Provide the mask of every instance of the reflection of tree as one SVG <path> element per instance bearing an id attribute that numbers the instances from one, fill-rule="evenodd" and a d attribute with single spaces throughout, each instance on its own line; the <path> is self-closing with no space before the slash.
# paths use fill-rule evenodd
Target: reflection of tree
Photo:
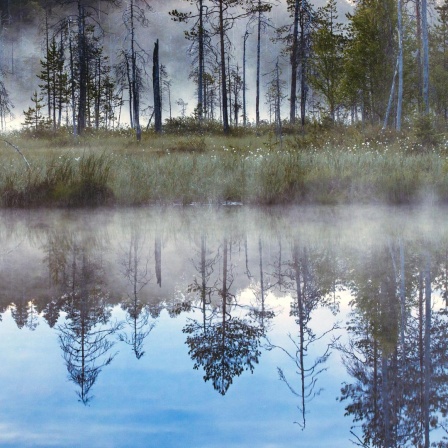
<path id="1" fill-rule="evenodd" d="M 109 321 L 111 313 L 107 294 L 103 292 L 101 288 L 102 266 L 100 261 L 95 259 L 93 254 L 96 247 L 95 240 L 80 241 L 73 235 L 61 236 L 63 244 L 57 249 L 50 247 L 48 263 L 50 270 L 50 277 L 55 285 L 59 287 L 61 295 L 62 310 L 66 313 L 65 322 L 57 326 L 60 344 L 70 379 L 81 388 L 77 393 L 81 402 L 86 404 L 91 400 L 90 391 L 103 367 L 109 364 L 115 355 L 109 353 L 114 344 L 109 338 L 120 328 L 119 324 L 110 325 Z M 59 237 L 49 242 L 57 245 Z"/>
<path id="2" fill-rule="evenodd" d="M 162 284 L 162 271 L 161 264 L 162 248 L 161 239 L 158 235 L 155 239 L 155 247 L 154 251 L 155 257 L 155 267 L 157 283 L 161 288 Z"/>
<path id="3" fill-rule="evenodd" d="M 263 269 L 263 244 L 260 236 L 258 240 L 259 270 L 259 283 L 252 285 L 256 301 L 256 305 L 251 307 L 251 314 L 259 323 L 262 329 L 266 332 L 268 322 L 275 317 L 275 313 L 270 309 L 268 307 L 266 303 L 266 295 L 271 286 L 268 282 L 265 281 L 265 273 Z M 249 278 L 253 281 L 253 276 L 248 268 L 247 261 L 247 242 L 246 244 L 246 272 Z"/>
<path id="4" fill-rule="evenodd" d="M 189 354 L 195 362 L 194 366 L 195 370 L 202 366 L 205 372 L 204 381 L 212 380 L 214 388 L 223 395 L 227 392 L 235 376 L 239 376 L 245 370 L 253 370 L 260 356 L 259 345 L 259 340 L 262 335 L 262 330 L 246 319 L 242 319 L 231 315 L 231 309 L 234 298 L 230 292 L 233 279 L 228 263 L 229 242 L 224 238 L 223 246 L 222 265 L 223 269 L 222 288 L 215 291 L 219 295 L 220 300 L 210 318 L 205 318 L 207 289 L 203 282 L 207 275 L 207 270 L 204 256 L 205 252 L 205 240 L 202 239 L 201 263 L 202 277 L 201 297 L 204 310 L 202 323 L 192 320 L 185 326 L 183 331 L 188 335 L 186 342 L 189 347 Z"/>
<path id="5" fill-rule="evenodd" d="M 122 303 L 122 308 L 127 311 L 127 315 L 126 320 L 131 330 L 131 336 L 123 333 L 119 336 L 120 340 L 131 346 L 138 360 L 144 355 L 143 344 L 145 339 L 154 327 L 154 323 L 149 324 L 150 312 L 148 308 L 139 298 L 139 294 L 144 287 L 149 283 L 148 260 L 142 260 L 141 251 L 141 247 L 142 243 L 141 238 L 136 231 L 133 231 L 131 238 L 130 244 L 123 263 L 124 270 L 123 274 L 132 288 L 132 293 L 129 295 L 127 300 Z"/>
<path id="6" fill-rule="evenodd" d="M 382 248 L 378 251 L 365 252 L 362 262 L 358 262 L 352 273 L 351 289 L 354 297 L 353 302 L 356 306 L 356 311 L 352 316 L 348 329 L 353 335 L 349 348 L 343 348 L 344 362 L 350 375 L 356 378 L 356 383 L 343 386 L 341 400 L 349 400 L 350 404 L 346 408 L 346 415 L 353 415 L 354 421 L 362 421 L 363 437 L 362 443 L 378 447 L 395 447 L 399 440 L 398 421 L 401 406 L 398 383 L 395 379 L 399 373 L 397 363 L 400 355 L 398 345 L 400 304 L 397 295 L 397 284 L 393 262 L 394 260 L 387 248 Z"/>
<path id="7" fill-rule="evenodd" d="M 299 248 L 298 242 L 294 242 L 292 250 L 292 260 L 286 263 L 286 269 L 280 273 L 280 281 L 285 290 L 290 291 L 293 297 L 290 314 L 295 317 L 298 328 L 298 338 L 288 335 L 292 345 L 292 350 L 269 343 L 271 348 L 277 348 L 283 351 L 293 363 L 300 380 L 297 386 L 289 379 L 282 368 L 278 368 L 279 377 L 288 387 L 292 393 L 300 399 L 298 407 L 300 414 L 300 421 L 295 422 L 305 429 L 306 421 L 306 406 L 320 391 L 317 384 L 319 374 L 325 370 L 324 365 L 330 355 L 330 344 L 327 345 L 323 353 L 311 362 L 306 361 L 312 344 L 324 338 L 336 329 L 338 325 L 333 325 L 329 330 L 319 335 L 315 334 L 310 327 L 312 312 L 320 305 L 325 304 L 325 297 L 328 291 L 322 287 L 327 283 L 322 277 L 318 277 L 319 265 L 321 261 L 316 254 L 313 261 L 307 248 Z"/>
<path id="8" fill-rule="evenodd" d="M 355 307 L 348 327 L 350 338 L 349 345 L 338 347 L 342 350 L 347 370 L 354 380 L 351 384 L 345 384 L 342 389 L 341 400 L 347 400 L 346 415 L 352 416 L 354 421 L 361 423 L 362 438 L 351 432 L 362 446 L 389 447 L 430 447 L 430 428 L 443 427 L 441 420 L 448 414 L 448 344 L 446 340 L 448 321 L 445 311 L 432 312 L 432 279 L 437 279 L 438 263 L 432 262 L 428 251 L 423 257 L 408 248 L 406 264 L 403 242 L 400 241 L 399 249 L 400 269 L 397 269 L 393 249 L 380 248 L 365 255 L 362 263 L 352 260 L 355 267 L 351 272 L 351 288 L 354 296 L 353 303 Z M 445 442 L 441 441 L 433 445 L 443 447 Z"/>
<path id="9" fill-rule="evenodd" d="M 25 327 L 33 331 L 34 331 L 38 325 L 38 313 L 35 306 L 34 301 L 27 300 L 23 297 L 22 300 L 16 300 L 14 304 L 11 308 L 11 314 L 19 329 Z"/>

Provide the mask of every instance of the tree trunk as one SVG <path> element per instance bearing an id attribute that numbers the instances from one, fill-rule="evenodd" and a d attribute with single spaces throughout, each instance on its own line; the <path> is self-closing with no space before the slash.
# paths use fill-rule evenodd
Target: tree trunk
<path id="1" fill-rule="evenodd" d="M 135 39 L 134 16 L 134 0 L 131 0 L 130 5 L 130 17 L 131 25 L 130 23 L 131 33 L 131 63 L 132 87 L 133 105 L 134 127 L 136 131 L 136 137 L 137 141 L 141 141 L 141 128 L 139 120 L 139 104 L 140 88 L 137 71 L 137 66 L 135 46 Z"/>
<path id="2" fill-rule="evenodd" d="M 403 34 L 402 11 L 402 0 L 397 0 L 398 18 L 398 68 L 398 95 L 397 106 L 396 123 L 396 127 L 397 131 L 401 131 L 402 106 L 403 98 Z"/>
<path id="3" fill-rule="evenodd" d="M 246 127 L 247 125 L 247 120 L 246 101 L 246 47 L 247 39 L 249 35 L 248 31 L 246 31 L 244 36 L 243 47 L 243 126 Z"/>
<path id="4" fill-rule="evenodd" d="M 203 82 L 204 74 L 203 76 L 204 68 L 204 47 L 203 24 L 203 0 L 199 0 L 199 61 L 198 84 L 198 103 L 197 108 L 199 121 L 202 122 L 203 118 Z"/>
<path id="5" fill-rule="evenodd" d="M 70 22 L 68 26 L 69 38 L 69 43 L 70 65 L 71 88 L 71 102 L 72 110 L 73 132 L 75 138 L 77 135 L 76 108 L 75 85 L 74 72 L 74 62 L 71 32 Z"/>
<path id="6" fill-rule="evenodd" d="M 223 0 L 219 0 L 219 30 L 220 38 L 221 68 L 221 90 L 222 110 L 223 130 L 225 134 L 228 134 L 230 130 L 228 114 L 227 85 L 226 87 L 226 71 L 225 48 L 225 38 L 224 21 Z"/>
<path id="7" fill-rule="evenodd" d="M 78 114 L 77 131 L 80 136 L 86 128 L 86 115 L 87 93 L 87 78 L 86 55 L 85 19 L 85 11 L 84 7 L 79 0 L 78 1 L 78 47 L 79 69 L 79 87 L 78 110 Z"/>
<path id="8" fill-rule="evenodd" d="M 159 41 L 157 40 L 154 47 L 153 60 L 153 79 L 154 101 L 154 108 L 155 126 L 155 130 L 158 134 L 162 132 L 162 119 L 160 87 L 160 79 L 159 56 Z"/>
<path id="9" fill-rule="evenodd" d="M 424 114 L 429 114 L 429 55 L 428 34 L 427 11 L 427 0 L 422 0 L 421 3 L 422 36 L 423 63 L 423 92 Z"/>
<path id="10" fill-rule="evenodd" d="M 256 82 L 256 126 L 258 130 L 260 122 L 260 105 L 259 107 L 260 99 L 260 64 L 261 42 L 261 0 L 258 0 L 258 6 L 259 10 L 258 13 L 257 36 L 257 60 L 256 77 L 257 75 Z"/>
<path id="11" fill-rule="evenodd" d="M 304 0 L 302 0 L 302 8 L 300 20 L 301 29 L 300 38 L 300 49 L 301 71 L 301 96 L 300 100 L 301 114 L 301 120 L 302 132 L 304 129 L 305 123 L 307 92 L 306 67 L 306 56 L 307 58 L 306 49 L 306 23 L 305 4 Z"/>
<path id="12" fill-rule="evenodd" d="M 299 16 L 299 0 L 295 0 L 294 12 L 293 35 L 292 47 L 291 58 L 291 78 L 290 101 L 290 124 L 294 124 L 296 116 L 297 84 L 298 58 L 298 38 Z"/>
<path id="13" fill-rule="evenodd" d="M 276 128 L 276 132 L 277 136 L 281 139 L 282 134 L 281 111 L 281 91 L 280 87 L 279 66 L 278 60 L 277 58 L 276 67 L 276 101 L 275 114 Z"/>

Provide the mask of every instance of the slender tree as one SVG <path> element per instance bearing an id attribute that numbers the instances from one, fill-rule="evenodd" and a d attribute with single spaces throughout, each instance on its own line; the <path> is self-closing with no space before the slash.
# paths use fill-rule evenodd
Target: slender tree
<path id="1" fill-rule="evenodd" d="M 162 132 L 162 104 L 161 95 L 160 74 L 159 51 L 159 41 L 157 40 L 154 45 L 153 60 L 153 80 L 154 102 L 155 130 L 158 134 Z"/>

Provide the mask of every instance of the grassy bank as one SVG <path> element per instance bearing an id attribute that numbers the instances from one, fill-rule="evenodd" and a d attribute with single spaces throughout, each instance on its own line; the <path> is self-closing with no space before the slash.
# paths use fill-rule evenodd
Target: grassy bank
<path id="1" fill-rule="evenodd" d="M 105 204 L 132 205 L 154 203 L 220 203 L 234 201 L 249 204 L 300 203 L 334 204 L 339 203 L 416 203 L 429 199 L 443 202 L 448 201 L 448 155 L 447 146 L 441 138 L 437 145 L 427 146 L 413 136 L 378 136 L 377 130 L 372 129 L 370 133 L 351 130 L 329 132 L 321 129 L 303 136 L 294 134 L 285 136 L 281 145 L 269 131 L 258 136 L 253 132 L 227 137 L 216 135 L 163 135 L 145 134 L 142 142 L 137 144 L 130 132 L 102 133 L 89 133 L 76 141 L 68 134 L 32 136 L 18 133 L 3 137 L 22 150 L 30 164 L 29 170 L 20 155 L 4 142 L 0 146 L 0 195 L 2 207 L 66 206 L 101 205 Z"/>

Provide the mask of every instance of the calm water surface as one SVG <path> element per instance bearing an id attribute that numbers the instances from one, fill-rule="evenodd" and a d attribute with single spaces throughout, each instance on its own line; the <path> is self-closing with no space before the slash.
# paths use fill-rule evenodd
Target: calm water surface
<path id="1" fill-rule="evenodd" d="M 116 210 L 0 212 L 0 347 L 2 358 L 0 373 L 0 446 L 111 447 L 343 447 L 353 446 L 398 447 L 435 443 L 446 447 L 448 399 L 448 315 L 448 227 L 444 208 L 288 208 L 254 209 L 238 207 L 176 207 Z"/>

